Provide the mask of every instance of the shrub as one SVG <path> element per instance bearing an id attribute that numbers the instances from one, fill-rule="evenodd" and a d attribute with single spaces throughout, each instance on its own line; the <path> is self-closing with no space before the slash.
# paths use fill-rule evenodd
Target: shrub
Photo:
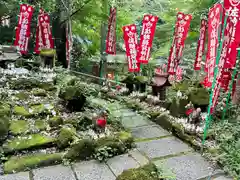
<path id="1" fill-rule="evenodd" d="M 70 144 L 74 139 L 74 137 L 76 133 L 76 129 L 72 127 L 62 127 L 60 130 L 57 140 L 57 146 L 61 149 L 63 149 L 69 146 Z"/>

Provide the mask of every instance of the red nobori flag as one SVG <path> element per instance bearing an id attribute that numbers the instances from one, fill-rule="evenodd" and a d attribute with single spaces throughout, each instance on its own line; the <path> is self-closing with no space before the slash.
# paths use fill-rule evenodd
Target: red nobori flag
<path id="1" fill-rule="evenodd" d="M 237 54 L 237 49 L 239 45 L 240 41 L 240 34 L 235 32 L 238 32 L 240 29 L 240 25 L 239 21 L 240 15 L 240 1 L 238 0 L 224 0 L 224 9 L 225 13 L 228 13 L 228 20 L 232 22 L 233 26 L 231 32 L 232 30 L 232 34 L 230 38 L 229 50 L 228 50 L 226 62 L 224 66 L 224 68 L 231 68 L 235 67 Z"/>
<path id="2" fill-rule="evenodd" d="M 213 8 L 210 9 L 208 16 L 208 50 L 206 58 L 205 68 L 205 72 L 207 72 L 207 77 L 208 85 L 211 86 L 214 76 L 214 69 L 216 61 L 217 50 L 218 46 L 218 34 L 220 29 L 219 28 L 221 23 L 220 22 L 220 16 L 222 9 L 222 8 L 221 4 L 215 4 Z"/>
<path id="3" fill-rule="evenodd" d="M 182 68 L 178 66 L 176 72 L 176 79 L 177 81 L 181 81 L 183 78 L 183 69 Z"/>
<path id="4" fill-rule="evenodd" d="M 65 42 L 66 50 L 66 56 L 67 66 L 69 69 L 70 65 L 70 47 L 69 32 L 69 28 L 67 23 L 66 28 L 66 44 Z"/>
<path id="5" fill-rule="evenodd" d="M 121 29 L 123 29 L 123 36 L 125 44 L 126 52 L 126 54 L 128 62 L 129 72 L 139 72 L 140 70 L 140 65 L 141 64 L 137 63 L 136 57 L 137 53 L 137 36 L 136 25 L 134 24 L 126 26 L 125 26 Z"/>
<path id="6" fill-rule="evenodd" d="M 215 86 L 213 90 L 213 102 L 211 108 L 211 112 L 213 112 L 215 107 L 217 104 L 218 97 L 220 92 L 220 89 L 223 88 L 226 90 L 228 89 L 229 82 L 227 79 L 228 79 L 232 76 L 229 74 L 225 73 L 224 65 L 225 65 L 227 53 L 229 49 L 229 45 L 231 40 L 232 32 L 232 30 L 234 26 L 232 22 L 231 21 L 227 21 L 226 27 L 224 30 L 224 37 L 222 37 L 223 39 L 222 38 L 223 47 L 221 51 L 221 55 L 219 61 L 218 68 L 218 72 L 216 76 L 216 82 Z M 224 77 L 225 79 L 223 82 Z"/>
<path id="7" fill-rule="evenodd" d="M 28 44 L 31 32 L 30 31 L 30 26 L 34 9 L 32 6 L 25 4 L 21 4 L 20 7 L 20 13 L 18 22 L 18 26 L 16 28 L 16 36 L 14 44 L 20 52 L 22 54 L 26 54 L 28 51 Z"/>
<path id="8" fill-rule="evenodd" d="M 158 21 L 158 17 L 156 16 L 150 15 L 146 15 L 143 17 L 142 24 L 142 29 L 141 33 L 140 40 L 139 48 L 137 54 L 137 59 L 138 63 L 147 64 L 149 60 L 150 56 L 150 52 L 152 45 L 152 44 L 154 37 L 155 32 L 157 23 Z"/>
<path id="9" fill-rule="evenodd" d="M 170 50 L 170 53 L 168 61 L 168 73 L 171 74 L 176 74 L 176 71 L 181 59 L 183 52 L 185 40 L 186 40 L 190 25 L 191 19 L 192 21 L 192 16 L 189 14 L 185 14 L 181 12 L 178 12 L 177 17 L 177 21 L 175 27 L 174 37 L 172 46 Z"/>
<path id="10" fill-rule="evenodd" d="M 49 49 L 53 49 L 54 47 L 53 37 L 52 36 L 50 24 L 50 16 L 46 13 L 44 13 L 40 18 L 41 33 L 42 35 L 43 47 Z"/>
<path id="11" fill-rule="evenodd" d="M 36 40 L 34 52 L 37 54 L 39 54 L 43 46 L 42 39 L 42 33 L 40 23 L 40 19 L 43 15 L 44 13 L 43 9 L 40 9 L 39 11 L 38 20 L 36 34 Z"/>
<path id="12" fill-rule="evenodd" d="M 205 43 L 207 28 L 207 20 L 203 19 L 201 21 L 200 35 L 199 37 L 198 44 L 196 53 L 196 57 L 194 66 L 194 70 L 201 70 L 201 63 L 202 59 L 205 49 Z"/>
<path id="13" fill-rule="evenodd" d="M 107 54 L 111 54 L 115 55 L 116 53 L 116 17 L 117 9 L 114 7 L 113 6 L 110 10 L 110 13 L 108 25 L 108 30 L 106 42 L 106 52 Z"/>

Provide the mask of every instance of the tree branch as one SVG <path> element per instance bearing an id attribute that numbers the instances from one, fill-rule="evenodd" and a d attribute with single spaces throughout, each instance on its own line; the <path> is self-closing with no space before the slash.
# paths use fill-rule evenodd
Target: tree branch
<path id="1" fill-rule="evenodd" d="M 67 19 L 63 20 L 60 24 L 60 26 L 64 23 L 70 19 L 68 18 L 70 18 L 76 14 L 83 9 L 85 5 L 92 1 L 93 0 L 86 0 L 81 7 L 72 13 Z"/>

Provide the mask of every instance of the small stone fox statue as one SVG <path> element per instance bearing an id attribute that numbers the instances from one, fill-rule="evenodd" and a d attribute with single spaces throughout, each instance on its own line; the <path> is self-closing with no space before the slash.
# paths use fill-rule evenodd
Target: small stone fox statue
<path id="1" fill-rule="evenodd" d="M 105 132 L 105 130 L 107 123 L 107 111 L 105 110 L 101 110 L 100 112 L 93 117 L 93 121 L 94 129 L 96 132 L 101 133 Z"/>

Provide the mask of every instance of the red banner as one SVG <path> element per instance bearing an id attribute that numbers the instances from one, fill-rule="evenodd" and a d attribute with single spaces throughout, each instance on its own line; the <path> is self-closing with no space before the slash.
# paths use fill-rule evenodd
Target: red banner
<path id="1" fill-rule="evenodd" d="M 25 4 L 21 4 L 20 7 L 20 13 L 18 22 L 18 26 L 16 28 L 16 35 L 14 44 L 20 52 L 22 54 L 26 54 L 28 51 L 28 44 L 31 32 L 30 31 L 30 26 L 34 9 L 32 6 Z"/>
<path id="2" fill-rule="evenodd" d="M 40 9 L 39 12 L 37 25 L 36 34 L 36 39 L 34 52 L 37 54 L 39 54 L 43 46 L 42 41 L 42 36 L 40 23 L 40 19 L 43 15 L 44 13 L 43 9 Z"/>
<path id="3" fill-rule="evenodd" d="M 182 81 L 183 77 L 183 69 L 182 68 L 178 66 L 176 72 L 176 80 L 178 81 Z"/>
<path id="4" fill-rule="evenodd" d="M 231 74 L 229 70 L 225 69 L 224 68 L 229 50 L 230 50 L 231 38 L 233 34 L 233 30 L 234 24 L 231 20 L 228 20 L 226 26 L 226 27 L 224 30 L 224 36 L 222 39 L 223 47 L 221 51 L 221 55 L 219 60 L 218 69 L 218 73 L 216 77 L 216 83 L 213 92 L 213 97 L 212 112 L 217 104 L 218 97 L 220 92 L 220 88 L 224 88 L 225 91 L 229 90 L 228 89 L 229 83 L 231 79 Z"/>
<path id="5" fill-rule="evenodd" d="M 143 17 L 142 24 L 142 29 L 141 33 L 140 40 L 139 48 L 137 54 L 137 60 L 139 63 L 146 64 L 148 63 L 150 57 L 150 53 L 155 32 L 157 23 L 158 21 L 158 17 L 156 16 L 150 15 L 146 15 Z"/>
<path id="6" fill-rule="evenodd" d="M 46 13 L 44 13 L 40 18 L 40 24 L 43 44 L 42 42 L 43 46 L 43 48 L 52 49 L 54 48 L 54 43 L 51 31 L 50 22 L 50 16 Z"/>
<path id="7" fill-rule="evenodd" d="M 168 73 L 171 74 L 176 74 L 176 71 L 181 59 L 183 52 L 185 40 L 186 40 L 190 25 L 191 19 L 192 21 L 192 16 L 189 14 L 185 14 L 181 12 L 180 11 L 177 15 L 177 21 L 175 25 L 175 29 L 172 46 L 170 50 L 170 53 L 168 61 Z"/>
<path id="8" fill-rule="evenodd" d="M 233 25 L 232 30 L 231 40 L 229 45 L 229 49 L 227 53 L 227 57 L 226 62 L 224 66 L 224 68 L 231 68 L 235 67 L 236 62 L 237 52 L 236 48 L 238 48 L 240 41 L 240 35 L 239 33 L 235 33 L 240 29 L 239 16 L 240 18 L 240 1 L 238 0 L 224 0 L 224 8 L 226 13 L 227 11 L 229 21 L 231 21 Z"/>
<path id="9" fill-rule="evenodd" d="M 113 8 L 110 9 L 110 14 L 108 24 L 108 31 L 106 41 L 106 52 L 107 54 L 111 54 L 115 55 L 116 53 L 116 17 L 117 9 L 113 7 Z"/>
<path id="10" fill-rule="evenodd" d="M 137 36 L 136 25 L 134 24 L 126 26 L 125 26 L 122 28 L 123 32 L 123 36 L 125 44 L 126 52 L 126 54 L 128 62 L 129 72 L 139 72 L 140 70 L 140 65 L 141 64 L 137 63 L 136 57 L 137 53 Z"/>
<path id="11" fill-rule="evenodd" d="M 201 70 L 201 65 L 202 59 L 205 49 L 205 43 L 207 28 L 207 20 L 203 19 L 201 21 L 200 35 L 199 37 L 198 44 L 196 53 L 196 57 L 194 66 L 194 70 Z"/>
<path id="12" fill-rule="evenodd" d="M 207 85 L 210 87 L 211 87 L 214 76 L 214 69 L 216 61 L 217 52 L 218 44 L 218 38 L 220 23 L 220 16 L 222 9 L 222 8 L 221 4 L 215 4 L 214 7 L 211 8 L 208 15 L 209 19 L 208 20 L 208 50 L 206 58 L 205 68 L 205 72 L 207 72 L 206 85 Z"/>

